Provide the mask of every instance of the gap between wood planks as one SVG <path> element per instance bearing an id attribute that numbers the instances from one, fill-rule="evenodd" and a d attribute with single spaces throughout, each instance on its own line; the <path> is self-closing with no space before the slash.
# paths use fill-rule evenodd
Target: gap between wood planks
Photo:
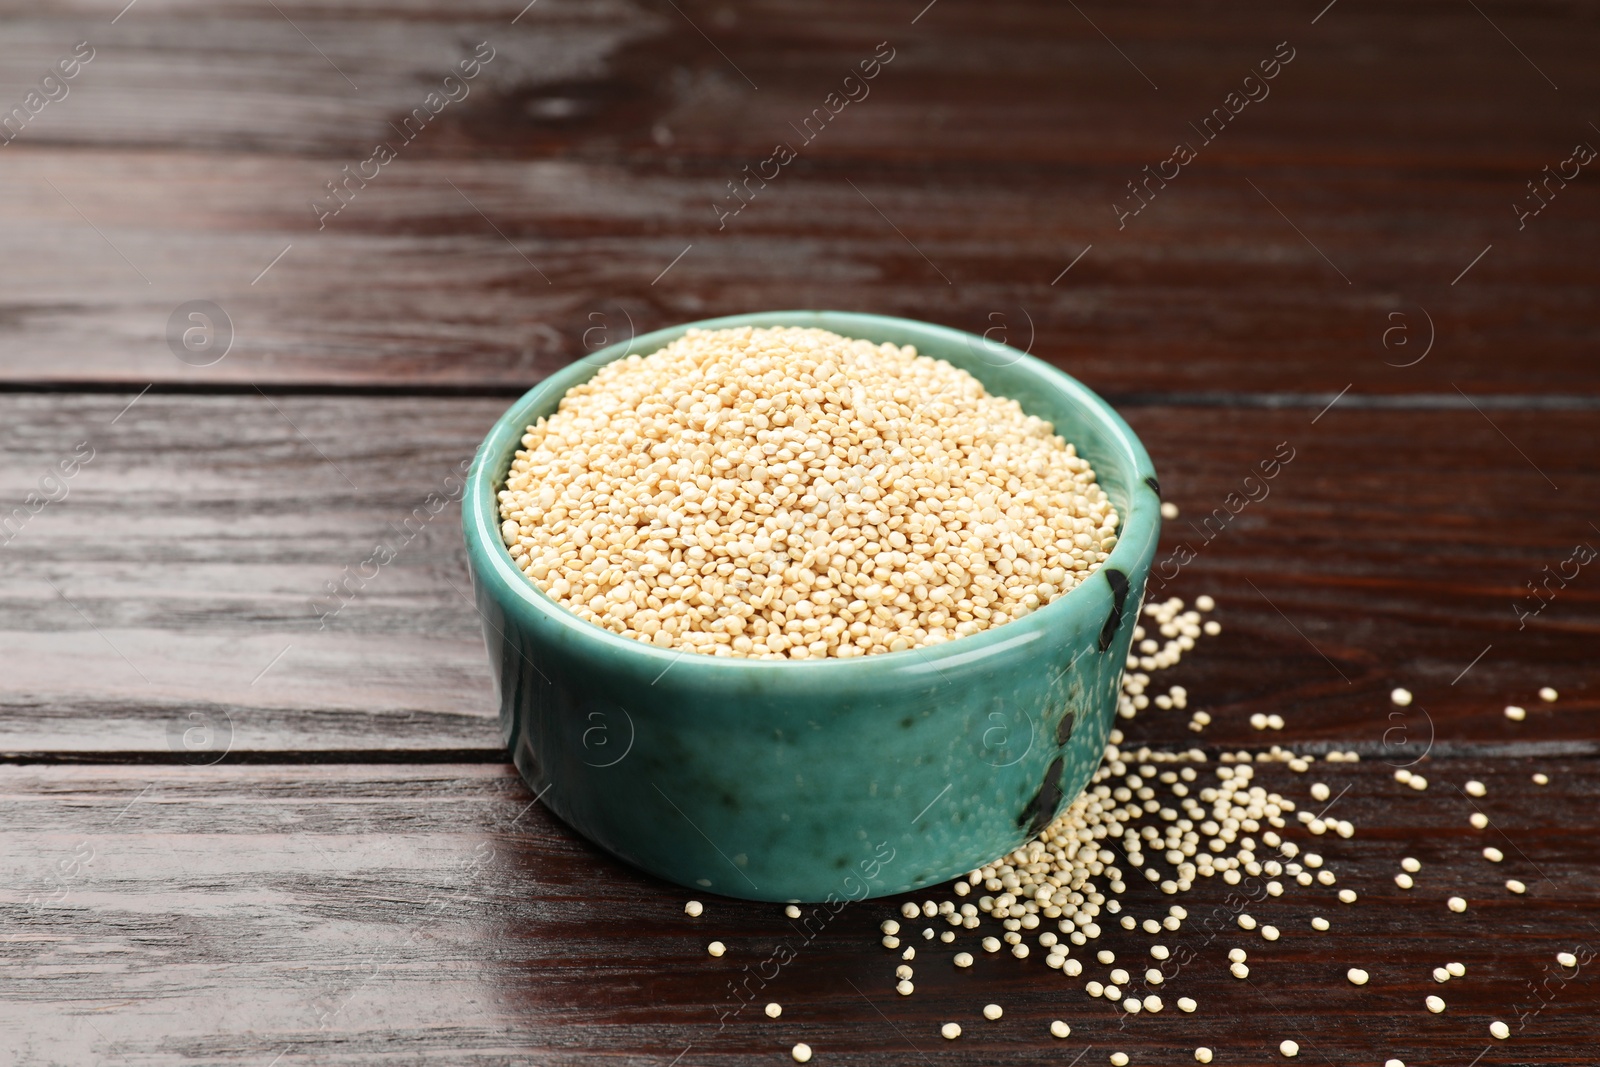
<path id="1" fill-rule="evenodd" d="M 118 395 L 142 388 L 155 395 L 256 395 L 359 397 L 517 398 L 539 383 L 539 379 L 516 385 L 382 383 L 262 383 L 240 382 L 206 383 L 160 382 L 143 385 L 134 382 L 53 380 L 23 381 L 0 381 L 0 394 Z M 1508 411 L 1600 411 L 1600 395 L 1542 394 L 1488 394 L 1469 397 L 1460 393 L 1368 394 L 1348 392 L 1338 395 L 1339 407 L 1368 410 L 1429 411 L 1486 409 Z M 1279 409 L 1323 409 L 1336 393 L 1313 393 L 1201 391 L 1185 392 L 1123 392 L 1096 390 L 1111 405 L 1125 407 L 1157 407 Z"/>
<path id="2" fill-rule="evenodd" d="M 278 765 L 293 766 L 331 764 L 377 765 L 498 764 L 511 762 L 508 751 L 501 748 L 402 750 L 366 749 L 296 751 L 272 750 L 231 752 L 203 766 L 236 765 Z M 1592 759 L 1600 756 L 1600 741 L 1565 740 L 1498 743 L 1488 742 L 1439 742 L 1428 752 L 1431 760 L 1531 759 L 1536 758 Z M 56 765 L 61 766 L 125 765 L 180 766 L 194 763 L 187 754 L 156 751 L 107 751 L 97 752 L 71 751 L 34 751 L 0 752 L 0 766 Z M 1265 751 L 1261 744 L 1192 744 L 1181 738 L 1149 738 L 1130 741 L 1128 745 L 1163 750 L 1201 749 L 1212 762 L 1224 753 Z M 1380 745 L 1314 741 L 1294 746 L 1297 751 L 1318 754 L 1334 749 L 1359 751 L 1365 763 L 1382 763 Z"/>

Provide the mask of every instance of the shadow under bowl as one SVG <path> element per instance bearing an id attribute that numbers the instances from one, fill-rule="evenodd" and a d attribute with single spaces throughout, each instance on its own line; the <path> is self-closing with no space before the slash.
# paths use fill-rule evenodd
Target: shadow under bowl
<path id="1" fill-rule="evenodd" d="M 1053 820 L 1081 792 L 1100 760 L 1115 714 L 1123 669 L 1159 534 L 1159 488 L 1151 462 L 1138 438 L 1110 406 L 1076 380 L 1025 353 L 961 331 L 901 318 L 829 311 L 779 311 L 706 320 L 665 329 L 598 351 L 541 382 L 511 406 L 486 436 L 470 472 L 462 507 L 468 558 L 495 679 L 503 734 L 522 776 L 551 811 L 595 844 L 642 869 L 689 888 L 760 900 L 840 902 L 908 891 L 963 874 L 1019 846 Z M 1018 400 L 1025 412 L 1048 420 L 1091 464 L 1120 517 L 1119 541 L 1099 570 L 1063 597 L 1016 621 L 936 646 L 841 660 L 779 661 L 717 657 L 654 647 L 583 621 L 553 601 L 516 568 L 500 537 L 496 496 L 527 426 L 554 412 L 566 391 L 615 358 L 653 353 L 688 330 L 779 325 L 818 327 L 855 338 L 909 345 L 971 372 L 992 393 Z"/>

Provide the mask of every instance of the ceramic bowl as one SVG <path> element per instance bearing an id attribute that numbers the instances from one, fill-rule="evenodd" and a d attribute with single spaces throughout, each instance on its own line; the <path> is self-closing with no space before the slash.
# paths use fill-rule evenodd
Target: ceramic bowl
<path id="1" fill-rule="evenodd" d="M 1143 445 L 1109 405 L 1073 378 L 1017 350 L 956 330 L 900 318 L 829 311 L 781 311 L 708 320 L 665 329 L 601 350 L 541 382 L 512 405 L 485 438 L 470 473 L 462 508 L 468 557 L 497 689 L 501 727 L 517 768 L 546 807 L 596 845 L 651 873 L 691 889 L 753 899 L 834 902 L 902 892 L 950 879 L 1017 847 L 1047 824 L 1081 791 L 1097 765 L 1114 718 L 1121 677 L 1159 532 L 1159 485 Z M 841 660 L 767 661 L 683 653 L 621 637 L 568 613 L 517 570 L 499 535 L 496 498 L 525 429 L 601 365 L 631 353 L 650 354 L 692 328 L 818 326 L 850 337 L 908 345 L 970 371 L 990 392 L 1018 400 L 1026 412 L 1046 419 L 1091 462 L 1121 518 L 1120 539 L 1103 566 L 1071 592 L 1022 619 L 936 646 Z"/>

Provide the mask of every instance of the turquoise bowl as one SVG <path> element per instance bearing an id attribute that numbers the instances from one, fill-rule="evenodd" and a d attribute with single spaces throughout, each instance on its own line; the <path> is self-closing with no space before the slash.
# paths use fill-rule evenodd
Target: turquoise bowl
<path id="1" fill-rule="evenodd" d="M 1036 359 L 988 339 L 926 323 L 876 315 L 822 311 L 781 311 L 713 319 L 661 330 L 597 352 L 541 382 L 512 405 L 484 439 L 471 470 L 462 508 L 468 557 L 495 679 L 502 731 L 517 768 L 546 807 L 597 846 L 653 874 L 698 891 L 762 900 L 829 903 L 902 892 L 951 879 L 1019 846 L 1054 819 L 1085 786 L 1101 757 L 1115 714 L 1121 678 L 1159 533 L 1159 487 L 1146 449 L 1113 408 L 1076 380 Z M 850 337 L 908 345 L 967 369 L 993 393 L 1016 399 L 1027 412 L 1047 420 L 1091 462 L 1122 520 L 1119 542 L 1101 568 L 1074 590 L 1026 617 L 942 645 L 844 660 L 766 661 L 679 653 L 621 637 L 568 613 L 517 570 L 499 535 L 496 497 L 527 425 L 555 411 L 566 391 L 615 358 L 654 352 L 692 328 L 816 326 Z"/>

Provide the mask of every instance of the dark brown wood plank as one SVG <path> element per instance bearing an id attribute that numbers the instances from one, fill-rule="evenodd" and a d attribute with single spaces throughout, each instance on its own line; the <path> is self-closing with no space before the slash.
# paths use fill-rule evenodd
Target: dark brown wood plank
<path id="1" fill-rule="evenodd" d="M 1511 207 L 1581 139 L 1600 144 L 1581 105 L 1598 88 L 1583 21 L 1559 5 L 1432 5 L 1398 10 L 1346 0 L 1312 23 L 1322 6 L 1163 7 L 1144 13 L 1032 3 L 992 11 L 944 2 L 912 22 L 921 6 L 535 5 L 510 2 L 442 12 L 411 5 L 206 7 L 140 4 L 114 24 L 26 7 L 1 20 L 0 80 L 23 89 L 85 36 L 96 58 L 3 149 L 12 194 L 0 208 L 0 381 L 373 384 L 517 389 L 610 338 L 710 315 L 788 306 L 878 310 L 1006 336 L 1111 392 L 1403 393 L 1595 393 L 1593 293 L 1600 202 L 1576 179 L 1521 229 Z M 449 105 L 323 227 L 309 203 L 373 149 L 481 39 L 497 50 L 463 101 Z M 1296 57 L 1214 142 L 1122 227 L 1111 207 L 1206 116 L 1283 40 Z M 723 227 L 715 206 L 836 88 L 883 40 L 894 53 L 861 102 L 849 105 Z M 168 350 L 167 322 L 182 303 L 217 302 L 232 320 L 232 351 L 217 364 L 195 368 Z"/>
<path id="2" fill-rule="evenodd" d="M 1277 1042 L 1292 1036 L 1308 1063 L 1471 1063 L 1591 1064 L 1596 1057 L 1593 898 L 1599 867 L 1584 826 L 1600 797 L 1593 759 L 1430 759 L 1433 788 L 1415 794 L 1374 763 L 1321 767 L 1316 776 L 1342 792 L 1335 812 L 1358 826 L 1354 839 L 1315 838 L 1296 824 L 1288 836 L 1319 852 L 1359 903 L 1339 905 L 1329 887 L 1296 888 L 1249 909 L 1284 932 L 1275 944 L 1231 928 L 1211 939 L 1207 917 L 1237 910 L 1219 878 L 1184 896 L 1190 920 L 1159 940 L 1192 961 L 1163 983 L 1166 1011 L 1130 1018 L 1082 993 L 1081 983 L 1106 971 L 1092 961 L 1077 981 L 1046 968 L 1040 951 L 1023 961 L 977 949 L 993 921 L 947 945 L 916 938 L 915 995 L 895 995 L 897 955 L 877 945 L 877 922 L 897 914 L 897 900 L 851 904 L 808 942 L 777 906 L 710 898 L 700 919 L 683 915 L 684 893 L 603 857 L 551 819 L 505 767 L 0 767 L 0 904 L 9 922 L 0 949 L 8 994 L 0 1003 L 8 1062 L 24 1065 L 82 1062 L 330 1063 L 777 1064 L 803 1039 L 823 1063 L 1055 1064 L 1104 1062 L 1116 1050 L 1138 1063 L 1185 1064 L 1199 1043 L 1217 1050 L 1217 1063 L 1277 1063 Z M 730 988 L 783 944 L 797 951 L 750 1007 L 718 1025 Z M 1459 783 L 1482 778 L 1494 829 L 1471 830 Z M 1303 802 L 1310 779 L 1278 765 L 1260 767 L 1257 780 Z M 1157 938 L 1112 927 L 1101 940 L 1125 961 L 1139 959 Z M 1161 913 L 1172 899 L 1137 882 L 1124 898 L 1129 914 Z M 1402 893 L 1390 880 L 1404 854 L 1422 860 L 1417 889 Z M 1225 952 L 1238 944 L 1250 952 L 1250 981 L 1229 977 Z M 1448 960 L 1466 963 L 1467 976 L 1439 987 L 1427 973 Z M 1486 842 L 1501 845 L 1508 858 L 1494 865 L 1477 855 Z M 1046 1026 L 1059 1017 L 1073 1026 L 1070 1039 L 1052 1040 Z M 942 1041 L 937 1028 L 954 1019 L 965 1029 L 960 1041 Z M 1355 964 L 1374 976 L 1359 990 L 1342 977 Z M 1514 1029 L 1504 1045 L 1487 1035 L 1493 1018 Z M 1004 1019 L 989 1024 L 978 1013 L 990 1001 L 1005 1007 Z M 968 973 L 949 963 L 961 949 L 979 956 Z M 1556 966 L 1557 951 L 1579 953 L 1578 972 Z M 1439 992 L 1449 1010 L 1430 1016 L 1422 999 Z M 1443 906 L 1453 892 L 1472 902 L 1463 916 Z M 1524 898 L 1500 888 L 1507 876 L 1528 882 Z M 1179 995 L 1200 1002 L 1193 1016 L 1172 1008 Z M 1334 923 L 1326 935 L 1309 930 L 1313 913 Z M 730 949 L 720 960 L 704 952 L 713 937 Z M 785 1008 L 775 1022 L 759 1011 L 771 999 Z M 1542 789 L 1527 780 L 1534 768 L 1552 776 Z"/>
<path id="3" fill-rule="evenodd" d="M 402 545 L 403 523 L 471 452 L 504 403 L 494 399 L 147 395 L 130 396 L 0 396 L 0 498 L 17 503 L 83 441 L 95 455 L 0 551 L 1 753 L 167 753 L 193 714 L 231 725 L 234 752 L 495 750 L 498 743 L 483 646 L 467 586 L 456 508 L 443 510 Z M 1167 525 L 1156 573 L 1176 596 L 1215 595 L 1224 631 L 1168 674 L 1216 717 L 1201 740 L 1222 745 L 1263 741 L 1247 724 L 1252 713 L 1283 713 L 1297 736 L 1386 755 L 1390 687 L 1406 684 L 1418 695 L 1406 721 L 1442 746 L 1540 742 L 1593 751 L 1596 692 L 1590 666 L 1600 611 L 1592 565 L 1562 586 L 1541 586 L 1582 543 L 1600 547 L 1591 509 L 1600 476 L 1579 442 L 1595 440 L 1600 411 L 1364 410 L 1338 404 L 1329 410 L 1130 407 L 1181 518 Z M 368 557 L 380 539 L 399 555 L 320 629 L 325 585 Z M 1141 717 L 1135 736 L 1186 744 L 1187 713 Z M 1260 462 L 1291 451 L 1261 500 L 1229 515 Z M 1513 725 L 1499 713 L 1507 702 L 1530 707 L 1530 720 Z M 1565 694 L 1556 706 L 1541 705 L 1534 692 L 1547 683 Z M 1197 557 L 1180 567 L 1182 544 Z"/>

